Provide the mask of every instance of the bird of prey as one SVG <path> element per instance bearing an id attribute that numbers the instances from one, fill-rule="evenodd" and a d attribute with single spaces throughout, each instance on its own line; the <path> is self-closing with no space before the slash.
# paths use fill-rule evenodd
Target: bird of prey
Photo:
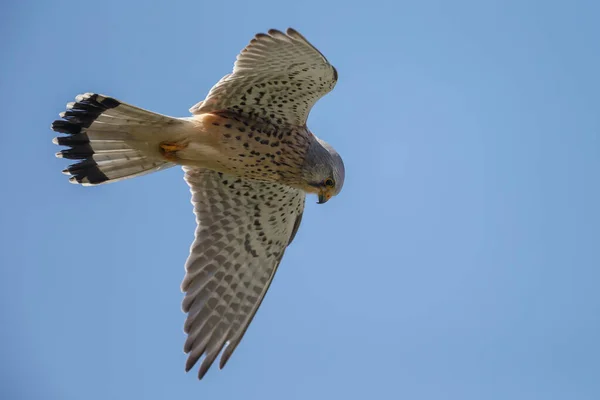
<path id="1" fill-rule="evenodd" d="M 148 111 L 101 94 L 89 93 L 78 96 L 51 126 L 54 131 L 65 134 L 54 139 L 55 144 L 66 147 L 56 156 L 78 161 L 64 170 L 72 183 L 90 186 L 114 182 L 181 165 L 191 192 L 197 226 L 180 289 L 185 293 L 181 308 L 187 314 L 184 327 L 187 338 L 183 349 L 187 355 L 186 373 L 204 356 L 197 376 L 201 380 L 221 351 L 220 368 L 224 366 L 239 343 L 263 300 L 288 245 L 292 242 L 301 222 L 306 194 L 317 194 L 319 203 L 325 203 L 343 189 L 345 170 L 341 157 L 329 144 L 315 136 L 306 126 L 309 113 L 315 102 L 334 88 L 337 80 L 337 71 L 320 52 L 295 30 L 290 28 L 285 32 L 270 29 L 267 34 L 257 34 L 237 56 L 232 73 L 225 76 L 212 88 L 204 100 L 191 107 L 189 117 L 177 118 Z"/>

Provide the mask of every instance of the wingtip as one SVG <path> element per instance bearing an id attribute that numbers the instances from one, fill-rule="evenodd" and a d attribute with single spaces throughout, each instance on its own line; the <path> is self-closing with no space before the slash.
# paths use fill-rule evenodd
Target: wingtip
<path id="1" fill-rule="evenodd" d="M 222 370 L 225 366 L 229 358 L 229 354 L 227 357 L 225 354 L 222 354 L 220 359 L 219 362 L 219 369 Z"/>
<path id="2" fill-rule="evenodd" d="M 191 336 L 188 335 L 188 337 L 185 342 L 183 348 L 183 352 L 186 354 L 190 353 L 193 347 L 194 341 Z M 189 333 L 187 332 L 185 332 L 185 325 L 184 328 L 184 333 L 187 334 Z"/>
<path id="3" fill-rule="evenodd" d="M 288 27 L 286 31 L 286 34 L 290 37 L 306 41 L 305 37 L 301 34 L 295 29 L 291 27 Z"/>
<path id="4" fill-rule="evenodd" d="M 277 29 L 269 29 L 268 31 L 268 35 L 270 35 L 272 37 L 285 37 L 286 35 L 281 31 Z"/>
<path id="5" fill-rule="evenodd" d="M 193 367 L 193 362 L 191 365 L 188 358 L 188 362 L 187 360 L 185 367 L 185 372 L 188 373 Z"/>
<path id="6" fill-rule="evenodd" d="M 198 371 L 197 377 L 201 381 L 208 371 L 208 368 L 204 367 L 204 364 L 202 364 Z M 189 373 L 193 368 L 197 361 L 197 360 L 192 361 L 191 362 L 189 358 L 186 364 L 185 369 L 185 373 Z"/>
<path id="7" fill-rule="evenodd" d="M 221 357 L 219 361 L 219 369 L 223 369 L 227 363 L 234 351 L 237 345 L 237 343 L 233 343 L 229 341 L 223 351 L 221 355 Z"/>
<path id="8" fill-rule="evenodd" d="M 208 371 L 209 367 L 204 367 L 204 363 L 199 369 L 198 374 L 198 380 L 202 380 Z"/>

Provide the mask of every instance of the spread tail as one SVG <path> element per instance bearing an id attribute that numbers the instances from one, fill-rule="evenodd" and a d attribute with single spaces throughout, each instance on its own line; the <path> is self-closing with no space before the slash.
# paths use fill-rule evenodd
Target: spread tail
<path id="1" fill-rule="evenodd" d="M 70 147 L 57 153 L 57 157 L 79 161 L 62 172 L 71 176 L 70 182 L 87 186 L 114 182 L 169 168 L 175 165 L 160 155 L 159 146 L 160 142 L 179 136 L 187 126 L 188 122 L 182 119 L 166 116 L 142 109 L 99 94 L 87 93 L 76 97 L 76 102 L 67 104 L 67 111 L 60 114 L 62 119 L 52 122 L 52 129 L 56 132 L 68 134 L 53 139 L 54 144 Z"/>

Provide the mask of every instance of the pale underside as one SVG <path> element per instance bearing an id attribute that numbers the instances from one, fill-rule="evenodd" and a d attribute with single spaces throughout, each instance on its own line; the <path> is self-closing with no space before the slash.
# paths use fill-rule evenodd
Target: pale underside
<path id="1" fill-rule="evenodd" d="M 321 53 L 296 31 L 289 29 L 287 34 L 274 30 L 269 31 L 269 35 L 259 33 L 237 57 L 232 73 L 225 76 L 211 89 L 205 100 L 192 107 L 189 111 L 195 114 L 227 110 L 243 115 L 265 120 L 276 125 L 287 124 L 305 126 L 310 111 L 316 101 L 331 91 L 337 82 L 337 72 Z"/>
<path id="2" fill-rule="evenodd" d="M 225 174 L 202 168 L 185 166 L 186 180 L 190 186 L 198 226 L 187 264 L 182 289 L 186 293 L 183 303 L 183 310 L 188 313 L 184 329 L 188 336 L 184 349 L 189 355 L 185 370 L 190 370 L 201 357 L 205 356 L 198 373 L 199 378 L 203 377 L 225 345 L 219 364 L 222 369 L 240 341 L 263 299 L 287 246 L 292 240 L 299 226 L 304 206 L 305 192 L 274 182 L 263 182 Z M 220 80 L 211 90 L 206 99 L 190 109 L 193 115 L 227 112 L 247 120 L 270 124 L 276 127 L 289 126 L 304 127 L 310 111 L 317 100 L 332 90 L 337 80 L 337 73 L 320 52 L 295 31 L 290 29 L 287 33 L 271 30 L 268 35 L 259 34 L 238 56 L 232 73 Z"/>
<path id="3" fill-rule="evenodd" d="M 186 263 L 186 274 L 181 288 L 186 293 L 183 303 L 183 310 L 188 313 L 184 329 L 188 336 L 184 349 L 189 354 L 186 370 L 190 369 L 202 355 L 207 354 L 199 369 L 199 378 L 204 375 L 227 341 L 231 342 L 224 351 L 219 364 L 222 369 L 238 344 L 257 310 L 269 286 L 286 248 L 299 226 L 304 206 L 305 196 L 303 192 L 275 183 L 246 180 L 204 169 L 184 167 L 186 180 L 190 187 L 198 226 L 195 240 L 191 247 L 191 253 Z"/>

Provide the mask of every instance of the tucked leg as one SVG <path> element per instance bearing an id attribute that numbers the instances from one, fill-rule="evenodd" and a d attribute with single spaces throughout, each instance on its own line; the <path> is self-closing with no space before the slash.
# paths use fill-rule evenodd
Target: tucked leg
<path id="1" fill-rule="evenodd" d="M 168 142 L 166 141 L 159 144 L 160 151 L 164 158 L 170 161 L 177 161 L 178 158 L 176 154 L 177 152 L 186 148 L 188 144 L 184 144 L 175 142 Z"/>

